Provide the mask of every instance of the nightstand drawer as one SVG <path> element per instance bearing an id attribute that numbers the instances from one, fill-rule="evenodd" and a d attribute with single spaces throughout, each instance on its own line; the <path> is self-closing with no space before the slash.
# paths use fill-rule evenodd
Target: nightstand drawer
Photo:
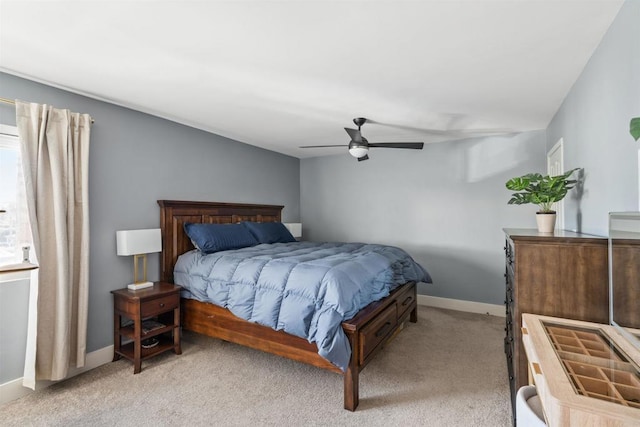
<path id="1" fill-rule="evenodd" d="M 143 318 L 163 313 L 178 307 L 180 302 L 180 296 L 178 292 L 176 294 L 153 299 L 146 301 L 142 301 L 140 309 L 141 315 Z"/>

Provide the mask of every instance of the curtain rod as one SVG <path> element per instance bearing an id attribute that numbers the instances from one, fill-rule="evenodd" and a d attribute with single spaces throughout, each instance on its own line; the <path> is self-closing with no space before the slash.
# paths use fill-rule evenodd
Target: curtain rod
<path id="1" fill-rule="evenodd" d="M 15 101 L 11 99 L 0 97 L 0 102 L 3 103 L 15 106 Z M 91 122 L 92 124 L 96 122 L 95 121 L 92 117 L 91 119 Z"/>

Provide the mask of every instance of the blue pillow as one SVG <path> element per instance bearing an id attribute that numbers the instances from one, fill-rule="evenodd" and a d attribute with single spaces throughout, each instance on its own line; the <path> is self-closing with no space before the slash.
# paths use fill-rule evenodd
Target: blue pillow
<path id="1" fill-rule="evenodd" d="M 240 224 L 215 224 L 185 223 L 184 226 L 185 231 L 197 249 L 206 254 L 224 250 L 237 249 L 256 245 L 259 243 L 249 231 L 245 227 Z"/>
<path id="2" fill-rule="evenodd" d="M 249 222 L 241 222 L 260 243 L 284 243 L 295 242 L 296 240 L 282 223 L 278 222 L 267 222 L 263 223 Z"/>

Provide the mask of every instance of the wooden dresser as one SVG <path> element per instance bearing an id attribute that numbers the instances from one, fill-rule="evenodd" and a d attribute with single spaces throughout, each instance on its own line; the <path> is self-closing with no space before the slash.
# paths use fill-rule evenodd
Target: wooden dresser
<path id="1" fill-rule="evenodd" d="M 538 233 L 536 229 L 504 229 L 506 240 L 505 248 L 506 262 L 505 278 L 506 282 L 506 328 L 505 347 L 513 410 L 515 418 L 515 395 L 518 389 L 528 383 L 527 360 L 521 337 L 521 317 L 523 313 L 528 313 L 601 323 L 608 323 L 609 298 L 608 281 L 608 238 L 558 230 L 552 235 Z"/>

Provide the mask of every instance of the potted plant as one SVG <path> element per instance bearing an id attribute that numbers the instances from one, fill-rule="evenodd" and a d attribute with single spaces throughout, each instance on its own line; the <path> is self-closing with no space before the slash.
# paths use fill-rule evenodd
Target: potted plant
<path id="1" fill-rule="evenodd" d="M 635 117 L 637 118 L 632 118 L 630 122 L 630 132 L 633 138 L 637 141 L 640 139 L 640 117 Z"/>
<path id="2" fill-rule="evenodd" d="M 561 175 L 556 176 L 542 175 L 538 173 L 532 173 L 513 178 L 506 182 L 506 188 L 515 192 L 507 204 L 517 204 L 517 205 L 530 203 L 538 205 L 540 209 L 537 213 L 536 218 L 539 232 L 548 233 L 552 233 L 555 226 L 556 213 L 552 208 L 553 204 L 562 200 L 566 195 L 569 190 L 573 188 L 578 181 L 568 179 L 572 174 L 581 168 L 575 168 Z"/>

